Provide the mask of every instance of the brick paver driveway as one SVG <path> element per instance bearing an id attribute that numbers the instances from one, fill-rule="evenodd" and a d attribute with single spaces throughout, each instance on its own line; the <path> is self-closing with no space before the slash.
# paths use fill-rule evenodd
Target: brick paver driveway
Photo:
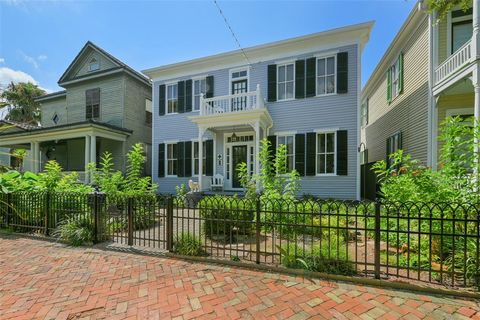
<path id="1" fill-rule="evenodd" d="M 360 318 L 368 319 L 381 317 L 391 319 L 403 317 L 408 319 L 425 318 L 459 318 L 474 317 L 480 319 L 478 302 L 446 297 L 431 296 L 350 284 L 313 280 L 305 280 L 288 276 L 200 263 L 191 263 L 174 259 L 143 256 L 97 249 L 71 248 L 55 243 L 12 236 L 0 235 L 0 319 L 125 319 L 171 319 L 210 319 L 237 318 L 256 319 L 269 318 L 286 319 Z"/>

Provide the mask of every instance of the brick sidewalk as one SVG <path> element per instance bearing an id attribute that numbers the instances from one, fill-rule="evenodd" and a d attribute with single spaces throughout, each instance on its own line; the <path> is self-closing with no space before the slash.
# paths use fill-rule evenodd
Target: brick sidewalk
<path id="1" fill-rule="evenodd" d="M 234 318 L 257 319 L 271 318 L 280 319 L 319 319 L 330 318 L 349 319 L 396 318 L 415 319 L 419 318 L 444 319 L 480 318 L 478 302 L 449 297 L 432 296 L 321 280 L 306 280 L 288 276 L 200 263 L 191 263 L 179 260 L 105 251 L 97 249 L 71 248 L 50 242 L 0 235 L 0 319 L 155 319 L 213 319 Z"/>

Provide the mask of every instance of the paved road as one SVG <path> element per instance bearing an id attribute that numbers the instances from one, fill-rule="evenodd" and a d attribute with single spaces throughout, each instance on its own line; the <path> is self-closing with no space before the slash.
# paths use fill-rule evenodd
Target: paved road
<path id="1" fill-rule="evenodd" d="M 50 242 L 0 234 L 0 319 L 224 319 L 230 318 L 259 319 L 269 318 L 278 319 L 322 319 L 326 318 L 351 319 L 396 319 L 400 318 L 411 319 L 425 318 L 436 319 L 453 319 L 480 318 L 478 302 L 449 297 L 434 296 L 342 283 L 319 280 L 307 280 L 288 276 L 200 263 L 191 263 L 179 260 L 107 251 L 96 248 L 73 248 Z"/>

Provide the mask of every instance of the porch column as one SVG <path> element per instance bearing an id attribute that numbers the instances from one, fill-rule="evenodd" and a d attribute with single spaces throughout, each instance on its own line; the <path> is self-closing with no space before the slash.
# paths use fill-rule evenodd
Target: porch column
<path id="1" fill-rule="evenodd" d="M 477 133 L 479 129 L 480 113 L 480 62 L 476 62 L 475 68 L 473 72 L 473 76 L 474 96 L 474 132 Z M 478 160 L 479 152 L 479 138 L 477 134 L 474 134 L 474 152 L 476 161 L 475 170 L 475 175 L 477 178 L 478 183 L 478 165 L 479 158 Z M 474 0 L 474 4 L 477 3 L 478 0 Z"/>
<path id="2" fill-rule="evenodd" d="M 84 153 L 85 163 L 85 182 L 88 183 L 90 179 L 89 178 L 88 169 L 88 165 L 90 161 L 90 137 L 91 136 L 87 135 L 85 137 L 85 149 Z"/>
<path id="3" fill-rule="evenodd" d="M 198 148 L 199 164 L 198 173 L 199 173 L 198 177 L 199 191 L 203 191 L 203 157 L 203 137 L 205 130 L 204 128 L 199 128 L 198 137 Z"/>
<path id="4" fill-rule="evenodd" d="M 96 137 L 95 135 L 91 135 L 90 138 L 90 162 L 92 162 L 96 164 L 97 161 L 96 156 Z"/>
<path id="5" fill-rule="evenodd" d="M 256 122 L 254 126 L 255 132 L 255 174 L 258 176 L 260 172 L 259 163 L 260 142 L 260 126 L 259 122 Z M 257 183 L 256 190 L 257 188 L 257 192 L 260 191 L 260 187 Z"/>
<path id="6" fill-rule="evenodd" d="M 480 0 L 473 0 L 473 22 L 472 20 L 473 27 L 472 46 L 474 51 L 473 56 L 477 58 L 477 60 L 480 56 Z"/>
<path id="7" fill-rule="evenodd" d="M 38 173 L 39 171 L 39 154 L 38 156 L 39 150 L 39 143 L 36 141 L 32 141 L 30 144 L 31 169 L 34 173 Z"/>

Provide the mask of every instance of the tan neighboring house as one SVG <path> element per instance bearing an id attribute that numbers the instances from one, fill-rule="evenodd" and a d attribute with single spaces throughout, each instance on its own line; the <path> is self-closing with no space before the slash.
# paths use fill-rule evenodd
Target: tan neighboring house
<path id="1" fill-rule="evenodd" d="M 480 116 L 480 47 L 476 44 L 480 44 L 480 0 L 473 0 L 473 8 L 465 12 L 459 9 L 450 11 L 444 20 L 438 22 L 435 13 L 428 14 L 425 1 L 419 1 L 412 11 L 382 58 L 363 89 L 361 109 L 361 143 L 359 147 L 362 161 L 361 173 L 362 195 L 367 198 L 375 198 L 376 183 L 374 174 L 370 171 L 371 165 L 377 160 L 388 159 L 388 155 L 400 149 L 429 166 L 436 168 L 439 148 L 438 130 L 441 123 L 447 116 Z"/>
<path id="2" fill-rule="evenodd" d="M 126 154 L 133 144 L 138 142 L 143 143 L 149 160 L 151 151 L 151 83 L 148 79 L 91 42 L 87 42 L 61 77 L 57 83 L 65 90 L 38 97 L 37 101 L 41 103 L 41 125 L 37 127 L 24 127 L 20 125 L 14 125 L 0 132 L 0 147 L 12 149 L 17 148 L 27 149 L 29 154 L 25 168 L 35 172 L 42 171 L 47 160 L 56 160 L 67 171 L 79 171 L 81 179 L 88 182 L 88 178 L 85 174 L 86 165 L 91 162 L 98 163 L 101 155 L 107 150 L 113 154 L 116 169 L 124 170 L 126 165 Z M 150 174 L 151 163 L 147 163 L 145 174 Z"/>

